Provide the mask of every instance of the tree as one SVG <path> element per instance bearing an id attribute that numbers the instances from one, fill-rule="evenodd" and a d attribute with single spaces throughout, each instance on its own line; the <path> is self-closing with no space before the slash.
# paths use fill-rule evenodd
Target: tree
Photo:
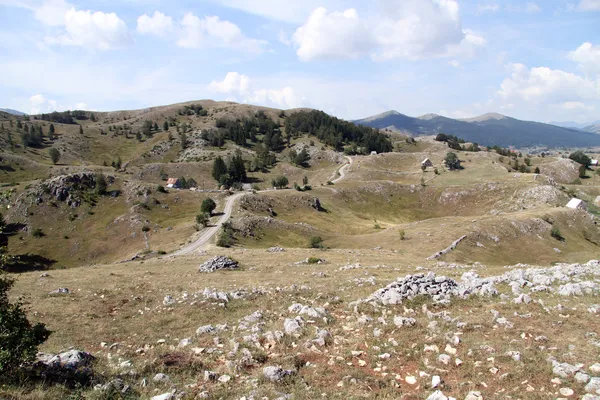
<path id="1" fill-rule="evenodd" d="M 83 133 L 83 128 L 81 124 L 79 127 L 79 134 L 83 134 L 84 132 Z"/>
<path id="2" fill-rule="evenodd" d="M 287 186 L 289 183 L 289 181 L 287 177 L 283 176 L 280 176 L 272 180 L 272 183 L 273 187 L 280 189 L 287 187 Z"/>
<path id="3" fill-rule="evenodd" d="M 241 155 L 241 152 L 237 151 L 233 157 L 231 161 L 230 165 L 228 169 L 229 174 L 233 182 L 245 182 L 247 178 L 245 166 L 244 162 Z"/>
<path id="4" fill-rule="evenodd" d="M 308 185 L 309 181 L 307 176 L 304 176 L 303 179 L 303 184 L 304 186 Z"/>
<path id="5" fill-rule="evenodd" d="M 459 169 L 461 168 L 460 164 L 460 160 L 456 154 L 452 152 L 448 152 L 444 161 L 445 161 L 446 165 L 450 170 L 454 170 Z"/>
<path id="6" fill-rule="evenodd" d="M 210 221 L 210 214 L 208 213 L 201 213 L 196 216 L 196 223 L 203 226 L 203 227 L 207 227 Z"/>
<path id="7" fill-rule="evenodd" d="M 219 182 L 221 181 L 221 177 L 227 174 L 228 170 L 226 165 L 222 158 L 220 156 L 215 159 L 213 163 L 212 176 L 215 180 Z"/>
<path id="8" fill-rule="evenodd" d="M 540 174 L 540 168 L 536 166 L 534 172 L 536 174 Z"/>
<path id="9" fill-rule="evenodd" d="M 159 127 L 157 123 L 155 122 L 153 126 L 154 131 L 158 131 L 159 129 Z"/>
<path id="10" fill-rule="evenodd" d="M 96 174 L 96 183 L 95 190 L 96 188 L 96 193 L 100 195 L 104 195 L 106 193 L 108 185 L 104 175 L 100 174 Z"/>
<path id="11" fill-rule="evenodd" d="M 163 125 L 163 129 L 164 131 L 168 131 L 169 129 L 169 125 L 168 121 L 165 120 Z"/>
<path id="12" fill-rule="evenodd" d="M 55 136 L 55 128 L 53 124 L 50 124 L 48 138 L 51 140 L 53 140 Z"/>
<path id="13" fill-rule="evenodd" d="M 51 160 L 53 164 L 56 164 L 59 160 L 61 156 L 60 152 L 55 148 L 53 147 L 49 149 L 49 155 Z"/>
<path id="14" fill-rule="evenodd" d="M 153 126 L 152 121 L 148 120 L 145 120 L 142 126 L 142 134 L 148 138 L 152 137 L 152 130 Z"/>
<path id="15" fill-rule="evenodd" d="M 309 238 L 309 247 L 312 248 L 320 249 L 324 248 L 323 241 L 323 239 L 319 236 L 314 236 Z"/>
<path id="16" fill-rule="evenodd" d="M 574 161 L 587 167 L 591 164 L 591 158 L 581 151 L 577 151 L 569 155 L 569 158 Z"/>
<path id="17" fill-rule="evenodd" d="M 181 148 L 185 150 L 188 146 L 188 144 L 187 135 L 184 133 L 182 133 L 180 134 Z"/>
<path id="18" fill-rule="evenodd" d="M 579 168 L 579 177 L 581 178 L 585 178 L 586 176 L 587 169 L 586 165 L 581 164 Z"/>
<path id="19" fill-rule="evenodd" d="M 303 167 L 309 167 L 308 162 L 309 162 L 311 158 L 306 148 L 303 148 L 296 156 L 294 161 L 293 162 L 297 165 Z"/>
<path id="20" fill-rule="evenodd" d="M 201 205 L 201 213 L 207 213 L 212 216 L 212 212 L 216 209 L 216 205 L 215 201 L 210 198 L 204 199 Z"/>

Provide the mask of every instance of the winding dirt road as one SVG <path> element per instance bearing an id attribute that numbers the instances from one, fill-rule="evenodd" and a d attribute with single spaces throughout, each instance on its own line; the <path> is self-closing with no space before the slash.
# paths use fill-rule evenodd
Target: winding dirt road
<path id="1" fill-rule="evenodd" d="M 199 251 L 218 233 L 224 223 L 231 217 L 236 200 L 249 193 L 245 192 L 240 192 L 242 193 L 237 193 L 227 198 L 223 212 L 223 213 L 215 225 L 210 227 L 203 232 L 199 238 L 192 243 L 173 253 L 169 256 L 173 257 L 189 255 Z M 345 156 L 348 161 L 349 162 L 338 169 L 340 176 L 332 180 L 333 183 L 337 183 L 344 179 L 345 179 L 347 170 L 353 162 L 352 158 L 348 156 Z M 258 193 L 270 191 L 269 190 L 265 190 Z"/>
<path id="2" fill-rule="evenodd" d="M 346 178 L 346 170 L 350 167 L 353 162 L 352 158 L 348 156 L 344 156 L 348 161 L 349 162 L 345 164 L 335 172 L 339 172 L 340 176 L 335 179 L 331 180 L 332 183 L 337 183 Z M 335 176 L 335 174 L 331 177 Z"/>
<path id="3" fill-rule="evenodd" d="M 223 215 L 219 219 L 215 225 L 207 228 L 197 240 L 181 249 L 171 254 L 171 256 L 176 256 L 189 255 L 200 250 L 204 246 L 217 234 L 221 227 L 231 216 L 235 202 L 239 198 L 248 193 L 246 192 L 242 192 L 233 195 L 227 198 L 223 212 Z"/>

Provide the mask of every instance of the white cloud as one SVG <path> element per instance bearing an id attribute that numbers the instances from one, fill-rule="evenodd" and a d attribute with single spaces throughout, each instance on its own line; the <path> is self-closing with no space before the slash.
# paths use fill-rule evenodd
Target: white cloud
<path id="1" fill-rule="evenodd" d="M 266 88 L 254 88 L 256 86 L 248 76 L 234 72 L 229 72 L 226 76 L 223 81 L 213 81 L 208 86 L 209 91 L 228 95 L 227 100 L 266 106 L 281 108 L 295 108 L 305 104 L 305 100 L 296 95 L 294 88 L 287 86 L 280 89 Z"/>
<path id="2" fill-rule="evenodd" d="M 532 13 L 537 13 L 541 11 L 541 10 L 540 6 L 533 2 L 527 2 L 526 4 L 522 5 L 523 4 L 515 5 L 510 5 L 510 4 L 506 6 L 506 10 L 510 12 Z"/>
<path id="3" fill-rule="evenodd" d="M 346 59 L 357 58 L 367 53 L 375 45 L 375 39 L 366 22 L 360 19 L 355 9 L 349 9 L 342 12 L 336 12 L 328 13 L 325 8 L 321 7 L 313 11 L 305 24 L 297 29 L 293 36 L 294 43 L 298 46 L 297 53 L 300 60 L 307 61 L 318 59 Z"/>
<path id="4" fill-rule="evenodd" d="M 77 103 L 73 106 L 68 106 L 60 105 L 56 100 L 48 99 L 42 94 L 37 94 L 30 97 L 28 106 L 29 106 L 27 113 L 31 115 L 54 112 L 55 111 L 76 110 L 86 110 L 90 108 L 84 103 Z"/>
<path id="5" fill-rule="evenodd" d="M 230 94 L 247 94 L 249 89 L 250 84 L 250 80 L 248 76 L 240 74 L 236 72 L 229 72 L 226 76 L 223 81 L 214 81 L 209 85 L 209 89 L 216 92 Z"/>
<path id="6" fill-rule="evenodd" d="M 172 31 L 173 27 L 173 21 L 171 17 L 164 14 L 158 11 L 155 11 L 152 17 L 151 17 L 146 14 L 141 15 L 137 20 L 137 32 L 141 34 L 147 34 L 159 36 L 164 36 L 168 33 Z"/>
<path id="7" fill-rule="evenodd" d="M 72 7 L 65 15 L 65 31 L 62 35 L 51 37 L 46 37 L 47 44 L 54 44 L 72 46 L 78 46 L 103 50 L 122 47 L 130 44 L 131 38 L 126 25 L 115 13 L 109 13 L 85 11 L 79 11 Z"/>
<path id="8" fill-rule="evenodd" d="M 450 60 L 448 64 L 453 67 L 455 68 L 459 68 L 461 67 L 461 63 L 459 61 L 455 60 Z"/>
<path id="9" fill-rule="evenodd" d="M 595 107 L 593 106 L 588 106 L 582 102 L 574 101 L 570 102 L 565 102 L 560 105 L 563 109 L 568 110 L 587 110 L 591 111 L 595 109 Z"/>
<path id="10" fill-rule="evenodd" d="M 498 4 L 479 4 L 477 7 L 477 14 L 479 15 L 483 14 L 487 12 L 493 13 L 497 12 L 500 8 Z"/>
<path id="11" fill-rule="evenodd" d="M 308 0 L 296 1 L 292 0 L 288 1 L 276 0 L 212 0 L 225 6 L 241 10 L 245 12 L 275 20 L 298 24 L 304 22 L 308 17 L 312 11 L 319 7 L 342 8 L 347 2 L 347 0 Z"/>
<path id="12" fill-rule="evenodd" d="M 518 100 L 538 104 L 543 103 L 547 104 L 600 99 L 600 80 L 595 81 L 587 79 L 578 75 L 560 70 L 555 70 L 545 67 L 528 68 L 522 64 L 510 64 L 509 68 L 511 75 L 502 82 L 500 89 L 497 93 L 498 97 L 505 100 Z"/>
<path id="13" fill-rule="evenodd" d="M 592 75 L 597 74 L 600 76 L 600 46 L 595 46 L 588 42 L 586 42 L 576 49 L 568 54 L 568 58 L 578 63 L 581 70 L 588 74 Z"/>
<path id="14" fill-rule="evenodd" d="M 35 8 L 34 13 L 36 19 L 49 26 L 63 26 L 65 23 L 65 16 L 67 12 L 73 6 L 63 0 L 47 0 L 39 7 Z"/>
<path id="15" fill-rule="evenodd" d="M 206 16 L 202 19 L 191 13 L 187 13 L 181 21 L 182 29 L 181 35 L 177 43 L 178 47 L 189 48 L 224 47 L 252 53 L 262 53 L 267 42 L 260 40 L 245 37 L 238 26 L 226 20 L 222 20 L 217 16 Z"/>
<path id="16" fill-rule="evenodd" d="M 579 11 L 600 11 L 600 0 L 581 0 L 578 4 L 576 8 Z"/>
<path id="17" fill-rule="evenodd" d="M 367 19 L 361 18 L 355 9 L 348 9 L 342 12 L 330 12 L 321 7 L 312 12 L 306 23 L 297 29 L 293 37 L 299 59 L 305 61 L 324 59 L 353 59 L 369 54 L 375 60 L 381 61 L 399 58 L 414 59 L 441 57 L 472 57 L 486 42 L 482 36 L 468 29 L 463 29 L 458 4 L 455 0 L 380 0 L 381 7 L 380 14 L 372 15 Z"/>

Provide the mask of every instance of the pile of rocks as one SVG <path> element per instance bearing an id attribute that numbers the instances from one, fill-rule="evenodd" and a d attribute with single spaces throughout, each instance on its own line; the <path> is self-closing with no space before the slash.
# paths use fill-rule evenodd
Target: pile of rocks
<path id="1" fill-rule="evenodd" d="M 68 385 L 85 385 L 89 383 L 93 376 L 93 372 L 91 368 L 92 364 L 95 359 L 91 354 L 78 350 L 74 349 L 56 354 L 38 353 L 33 368 L 38 376 L 49 382 L 62 383 Z"/>
<path id="2" fill-rule="evenodd" d="M 450 278 L 443 276 L 436 276 L 431 272 L 427 274 L 423 274 L 407 275 L 404 279 L 394 282 L 383 288 L 378 290 L 366 299 L 366 302 L 376 302 L 384 304 L 399 304 L 404 300 L 413 298 L 420 295 L 424 295 L 432 297 L 435 299 L 458 294 L 458 286 L 457 282 Z"/>
<path id="3" fill-rule="evenodd" d="M 268 249 L 267 248 L 267 252 L 272 253 L 279 253 L 287 251 L 284 248 L 280 247 L 272 247 Z"/>
<path id="4" fill-rule="evenodd" d="M 203 263 L 199 268 L 199 272 L 203 272 L 210 273 L 214 272 L 218 270 L 227 269 L 238 269 L 240 264 L 236 261 L 224 256 L 216 256 L 216 257 Z"/>

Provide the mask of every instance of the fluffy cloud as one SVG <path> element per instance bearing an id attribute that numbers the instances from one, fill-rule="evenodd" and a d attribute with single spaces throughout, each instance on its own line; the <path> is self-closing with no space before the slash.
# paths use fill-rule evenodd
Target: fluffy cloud
<path id="1" fill-rule="evenodd" d="M 600 11 L 600 0 L 580 0 L 580 1 L 577 6 L 576 9 L 580 11 Z"/>
<path id="2" fill-rule="evenodd" d="M 474 32 L 462 27 L 458 3 L 454 0 L 381 0 L 382 9 L 380 14 L 369 19 L 362 19 L 354 8 L 341 12 L 329 12 L 324 8 L 318 8 L 311 14 L 306 23 L 297 29 L 293 37 L 293 41 L 297 48 L 297 56 L 303 61 L 322 59 L 342 59 L 357 58 L 369 53 L 376 60 L 389 60 L 397 58 L 414 59 L 445 57 L 472 56 L 485 44 L 485 39 Z"/>
<path id="3" fill-rule="evenodd" d="M 511 76 L 505 79 L 502 83 L 500 89 L 497 94 L 500 98 L 510 100 L 514 99 L 534 103 L 560 103 L 585 100 L 596 100 L 600 99 L 600 81 L 593 81 L 569 72 L 542 67 L 528 68 L 522 64 L 511 64 L 509 68 L 511 72 Z"/>
<path id="4" fill-rule="evenodd" d="M 29 108 L 28 113 L 32 115 L 43 113 L 49 113 L 55 111 L 76 110 L 86 110 L 90 108 L 84 103 L 77 103 L 73 106 L 65 106 L 61 105 L 55 100 L 48 99 L 41 94 L 37 94 L 29 97 Z"/>
<path id="5" fill-rule="evenodd" d="M 181 22 L 182 29 L 181 36 L 177 42 L 178 47 L 189 48 L 224 47 L 252 53 L 262 53 L 267 43 L 264 41 L 245 37 L 238 26 L 226 20 L 222 20 L 216 16 L 206 16 L 201 19 L 192 13 L 186 14 Z"/>
<path id="6" fill-rule="evenodd" d="M 312 11 L 321 6 L 325 6 L 333 8 L 343 7 L 347 0 L 304 0 L 300 1 L 294 0 L 285 1 L 277 0 L 213 0 L 225 6 L 241 10 L 245 12 L 276 20 L 292 23 L 303 23 Z"/>
<path id="7" fill-rule="evenodd" d="M 506 8 L 507 11 L 512 12 L 536 13 L 537 13 L 541 11 L 541 9 L 536 3 L 532 2 L 527 2 L 526 4 L 522 5 L 508 5 Z"/>
<path id="8" fill-rule="evenodd" d="M 248 76 L 234 72 L 229 72 L 222 81 L 214 81 L 210 83 L 208 87 L 209 91 L 228 95 L 228 100 L 267 106 L 281 108 L 295 108 L 304 105 L 305 101 L 297 95 L 292 87 L 287 86 L 280 89 L 266 88 L 255 88 L 255 85 Z"/>
<path id="9" fill-rule="evenodd" d="M 42 3 L 42 5 L 34 9 L 34 14 L 36 19 L 49 26 L 63 26 L 65 23 L 65 16 L 68 11 L 73 6 L 63 0 L 47 0 Z"/>
<path id="10" fill-rule="evenodd" d="M 127 45 L 132 41 L 126 25 L 115 13 L 109 13 L 85 11 L 80 11 L 72 8 L 65 13 L 64 34 L 46 38 L 46 43 L 71 46 L 78 46 L 103 50 L 122 47 Z"/>
<path id="11" fill-rule="evenodd" d="M 147 34 L 159 36 L 164 36 L 168 33 L 173 29 L 173 21 L 171 17 L 157 11 L 155 11 L 152 17 L 151 17 L 146 14 L 144 14 L 137 19 L 137 32 L 141 34 Z"/>
<path id="12" fill-rule="evenodd" d="M 357 58 L 367 53 L 375 44 L 375 39 L 366 22 L 360 19 L 355 9 L 349 9 L 343 12 L 336 12 L 328 13 L 325 8 L 321 7 L 313 11 L 305 24 L 297 29 L 293 36 L 294 43 L 298 46 L 297 54 L 301 61 L 310 61 L 316 59 L 334 59 Z"/>
<path id="13" fill-rule="evenodd" d="M 574 51 L 573 51 L 568 54 L 568 58 L 578 63 L 581 70 L 588 74 L 592 75 L 597 74 L 600 76 L 600 46 L 595 46 L 588 42 L 586 42 Z"/>

